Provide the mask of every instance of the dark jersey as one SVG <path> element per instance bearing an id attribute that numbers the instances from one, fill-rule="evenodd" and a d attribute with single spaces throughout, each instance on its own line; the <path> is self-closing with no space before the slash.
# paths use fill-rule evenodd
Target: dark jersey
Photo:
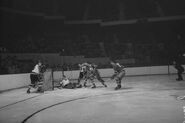
<path id="1" fill-rule="evenodd" d="M 117 63 L 114 65 L 113 66 L 114 71 L 119 73 L 124 70 L 124 66 L 123 66 L 118 63 Z"/>
<path id="2" fill-rule="evenodd" d="M 183 72 L 184 72 L 184 68 L 179 64 L 176 64 L 175 67 L 178 71 Z"/>

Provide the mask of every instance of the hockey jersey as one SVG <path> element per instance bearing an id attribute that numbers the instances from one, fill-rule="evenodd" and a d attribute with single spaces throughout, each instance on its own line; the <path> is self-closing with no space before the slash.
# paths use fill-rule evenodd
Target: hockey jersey
<path id="1" fill-rule="evenodd" d="M 120 72 L 124 70 L 124 66 L 123 66 L 118 63 L 117 63 L 114 65 L 113 66 L 114 71 L 119 73 Z"/>

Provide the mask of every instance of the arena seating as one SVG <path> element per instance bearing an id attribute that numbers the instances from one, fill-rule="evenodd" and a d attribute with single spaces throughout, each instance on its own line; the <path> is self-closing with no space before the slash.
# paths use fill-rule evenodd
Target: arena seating
<path id="1" fill-rule="evenodd" d="M 3 17 L 2 21 L 3 35 L 1 38 L 1 46 L 7 50 L 0 53 L 60 53 L 61 56 L 83 56 L 87 58 L 106 57 L 116 57 L 116 59 L 124 59 L 133 58 L 136 62 L 135 66 L 154 65 L 159 65 L 168 64 L 169 56 L 168 54 L 173 54 L 172 56 L 178 52 L 184 51 L 184 43 L 183 41 L 185 36 L 184 19 L 170 20 L 151 22 L 146 21 L 149 18 L 164 18 L 170 16 L 177 16 L 185 14 L 183 1 L 170 1 L 166 2 L 166 0 L 124 0 L 92 0 L 80 0 L 76 1 L 66 0 L 54 0 L 51 7 L 49 0 L 44 1 L 39 0 L 36 2 L 32 0 L 25 2 L 21 0 L 15 3 L 12 1 L 8 1 L 4 0 L 1 6 L 0 13 Z M 27 67 L 24 66 L 25 70 L 20 68 L 25 63 L 11 58 L 7 58 L 10 63 L 8 63 L 12 73 L 30 71 L 33 65 L 32 61 L 27 61 Z M 124 21 L 129 22 L 132 20 L 137 20 L 129 24 L 119 24 L 104 26 L 101 24 L 108 22 L 113 23 L 117 21 Z M 99 19 L 96 23 L 81 23 L 84 22 L 88 22 L 88 20 L 96 20 Z M 180 43 L 176 43 L 179 33 L 181 36 Z M 80 22 L 80 24 L 65 24 L 72 21 L 73 22 Z M 15 61 L 18 61 L 20 65 L 16 65 Z M 74 66 L 75 69 L 79 67 Z M 107 66 L 106 64 L 101 66 Z"/>

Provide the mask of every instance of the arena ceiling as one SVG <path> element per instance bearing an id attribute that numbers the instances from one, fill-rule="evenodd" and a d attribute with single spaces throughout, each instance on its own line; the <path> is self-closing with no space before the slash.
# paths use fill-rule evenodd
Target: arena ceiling
<path id="1" fill-rule="evenodd" d="M 170 16 L 181 15 L 185 15 L 185 1 L 181 0 L 176 1 L 158 0 L 1 0 L 0 10 L 4 12 L 4 11 L 8 12 L 17 13 L 31 14 L 36 16 L 43 15 L 43 14 L 47 16 L 60 16 L 64 17 L 68 20 L 87 20 L 102 19 L 106 21 L 119 20 L 125 20 L 139 18 L 151 17 Z"/>

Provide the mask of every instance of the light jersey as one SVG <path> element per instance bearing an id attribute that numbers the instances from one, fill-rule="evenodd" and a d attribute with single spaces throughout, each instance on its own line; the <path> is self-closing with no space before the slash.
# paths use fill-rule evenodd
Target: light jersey
<path id="1" fill-rule="evenodd" d="M 65 86 L 70 83 L 69 79 L 65 78 L 66 79 L 64 79 L 59 83 L 63 86 Z"/>
<path id="2" fill-rule="evenodd" d="M 35 64 L 34 70 L 33 68 L 32 72 L 37 73 L 38 73 L 39 75 L 40 71 L 38 63 L 36 66 Z"/>

